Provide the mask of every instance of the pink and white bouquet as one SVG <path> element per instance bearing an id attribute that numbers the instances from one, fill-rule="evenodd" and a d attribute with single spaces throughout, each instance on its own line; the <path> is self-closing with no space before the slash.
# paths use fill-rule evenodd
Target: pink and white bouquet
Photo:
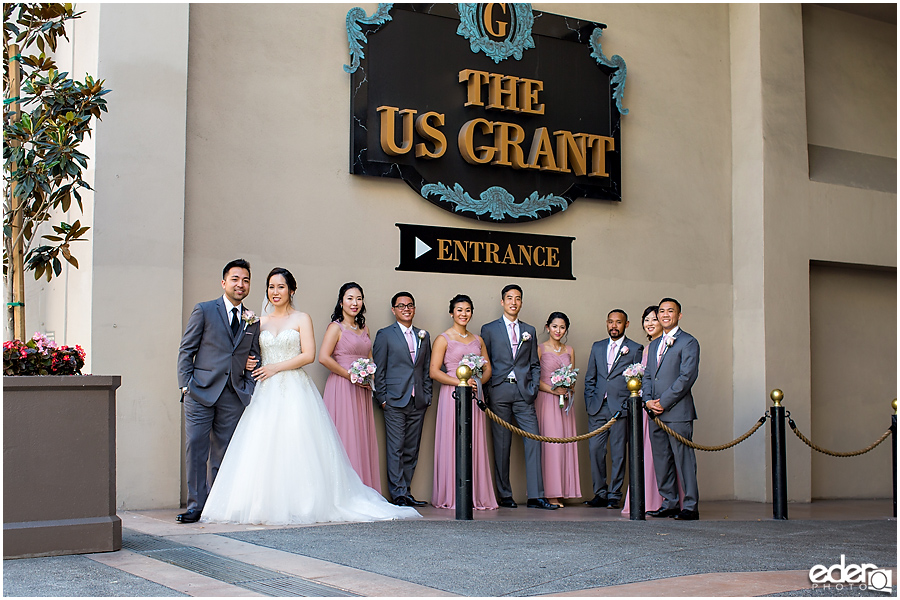
<path id="1" fill-rule="evenodd" d="M 373 377 L 376 370 L 376 365 L 370 358 L 359 358 L 352 363 L 349 370 L 351 382 L 357 384 L 364 386 L 371 386 L 373 382 Z"/>
<path id="2" fill-rule="evenodd" d="M 464 365 L 469 367 L 472 372 L 472 376 L 480 379 L 483 374 L 483 370 L 486 360 L 482 355 L 474 353 L 468 353 L 461 358 L 459 364 L 460 366 Z"/>
<path id="3" fill-rule="evenodd" d="M 559 404 L 561 408 L 565 406 L 565 398 L 569 396 L 577 381 L 578 368 L 573 368 L 570 364 L 557 369 L 550 374 L 550 381 L 553 388 L 560 387 L 567 389 L 567 395 L 559 395 Z"/>
<path id="4" fill-rule="evenodd" d="M 627 380 L 634 379 L 642 380 L 643 376 L 645 372 L 645 367 L 640 363 L 634 363 L 625 369 L 623 375 Z"/>

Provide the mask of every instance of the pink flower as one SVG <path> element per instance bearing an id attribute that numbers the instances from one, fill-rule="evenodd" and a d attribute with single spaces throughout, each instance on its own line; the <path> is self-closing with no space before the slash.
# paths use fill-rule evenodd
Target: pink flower
<path id="1" fill-rule="evenodd" d="M 376 369 L 375 365 L 371 364 L 368 364 L 366 368 L 366 372 L 370 374 L 374 374 Z"/>
<path id="2" fill-rule="evenodd" d="M 358 378 L 356 374 L 352 373 L 350 375 L 350 379 L 352 383 L 356 383 L 358 382 Z"/>
<path id="3" fill-rule="evenodd" d="M 623 345 L 620 352 L 621 355 L 626 355 L 629 353 L 629 349 L 628 347 Z"/>
<path id="4" fill-rule="evenodd" d="M 669 336 L 665 336 L 665 343 L 667 347 L 671 347 L 674 343 L 674 337 Z"/>
<path id="5" fill-rule="evenodd" d="M 527 331 L 522 334 L 522 339 L 523 341 L 527 341 L 531 339 L 531 335 L 529 331 L 528 333 Z"/>

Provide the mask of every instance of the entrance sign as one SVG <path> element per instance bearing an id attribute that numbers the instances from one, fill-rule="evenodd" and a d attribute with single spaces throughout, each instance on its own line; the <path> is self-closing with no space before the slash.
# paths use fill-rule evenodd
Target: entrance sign
<path id="1" fill-rule="evenodd" d="M 573 237 L 553 236 L 428 226 L 397 223 L 400 233 L 400 263 L 395 270 L 410 271 L 448 273 L 573 280 L 572 269 L 572 247 Z"/>
<path id="2" fill-rule="evenodd" d="M 530 4 L 491 3 L 487 4 L 381 4 L 372 17 L 356 7 L 346 15 L 351 63 L 343 68 L 351 74 L 351 174 L 401 178 L 426 200 L 464 217 L 497 222 L 518 222 L 540 219 L 565 209 L 578 197 L 621 201 L 621 120 L 626 68 L 621 56 L 606 57 L 601 49 L 602 24 L 533 11 Z"/>

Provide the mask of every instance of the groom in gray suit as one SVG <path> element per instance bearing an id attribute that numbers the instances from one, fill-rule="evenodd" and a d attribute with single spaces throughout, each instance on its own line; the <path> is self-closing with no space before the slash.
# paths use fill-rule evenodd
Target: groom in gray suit
<path id="1" fill-rule="evenodd" d="M 260 357 L 258 319 L 243 308 L 242 301 L 250 291 L 250 264 L 241 258 L 228 263 L 223 270 L 223 296 L 214 300 L 197 304 L 194 308 L 183 335 L 178 355 L 178 379 L 184 405 L 186 449 L 186 472 L 188 488 L 187 512 L 177 515 L 176 522 L 193 523 L 198 521 L 230 440 L 245 407 L 250 401 L 256 383 L 247 368 L 249 356 Z"/>
<path id="2" fill-rule="evenodd" d="M 483 325 L 481 333 L 492 367 L 492 376 L 488 387 L 491 411 L 508 423 L 514 417 L 519 428 L 529 433 L 540 434 L 534 404 L 537 395 L 540 377 L 540 363 L 538 357 L 535 328 L 518 320 L 517 316 L 522 306 L 522 288 L 511 283 L 502 289 L 501 302 L 504 315 L 499 319 Z M 512 434 L 508 429 L 491 421 L 495 464 L 495 478 L 500 499 L 499 506 L 516 509 L 509 480 L 509 461 Z M 524 437 L 526 469 L 527 506 L 545 509 L 557 509 L 556 505 L 551 504 L 545 499 L 541 467 L 541 449 L 540 442 Z"/>
<path id="3" fill-rule="evenodd" d="M 610 420 L 617 410 L 622 412 L 621 416 L 610 429 L 589 439 L 589 453 L 594 493 L 594 498 L 585 502 L 588 506 L 617 509 L 622 496 L 621 490 L 624 481 L 626 450 L 628 434 L 627 419 L 629 393 L 623 373 L 628 366 L 642 360 L 643 346 L 625 337 L 625 331 L 629 323 L 625 310 L 615 309 L 608 314 L 607 325 L 609 338 L 593 343 L 586 374 L 584 398 L 588 417 L 588 427 L 591 432 Z M 607 488 L 606 455 L 607 440 L 610 448 L 611 468 L 611 478 Z"/>
<path id="4" fill-rule="evenodd" d="M 671 429 L 688 440 L 692 440 L 693 422 L 697 417 L 691 390 L 698 376 L 700 349 L 698 341 L 690 334 L 680 329 L 681 304 L 673 298 L 665 298 L 659 303 L 658 318 L 664 333 L 651 343 L 649 348 L 647 370 L 643 379 L 645 404 L 647 408 Z M 664 502 L 659 510 L 646 512 L 651 517 L 673 517 L 678 520 L 699 520 L 697 473 L 694 451 L 660 429 L 654 422 L 649 422 L 650 438 L 658 487 Z M 682 510 L 678 510 L 678 496 L 676 474 L 683 487 L 684 495 Z"/>
<path id="5" fill-rule="evenodd" d="M 391 299 L 391 310 L 396 319 L 395 323 L 378 331 L 373 344 L 373 359 L 376 365 L 373 398 L 384 408 L 387 464 L 387 472 L 392 503 L 399 506 L 424 506 L 427 502 L 417 500 L 411 495 L 410 486 L 417 463 L 424 417 L 432 398 L 432 380 L 429 374 L 431 347 L 429 333 L 412 325 L 415 314 L 415 302 L 410 292 L 399 292 Z"/>

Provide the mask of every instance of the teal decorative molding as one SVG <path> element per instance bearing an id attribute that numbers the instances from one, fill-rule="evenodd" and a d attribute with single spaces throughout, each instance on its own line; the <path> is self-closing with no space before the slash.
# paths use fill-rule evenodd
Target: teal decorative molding
<path id="1" fill-rule="evenodd" d="M 351 65 L 342 65 L 346 73 L 355 73 L 359 67 L 361 59 L 364 57 L 363 46 L 367 41 L 366 35 L 362 31 L 360 24 L 375 25 L 380 25 L 392 19 L 389 13 L 394 3 L 379 3 L 378 7 L 371 17 L 366 16 L 365 10 L 360 7 L 354 7 L 347 12 L 346 24 L 351 61 Z"/>
<path id="2" fill-rule="evenodd" d="M 590 45 L 592 49 L 591 56 L 600 64 L 616 70 L 611 80 L 611 84 L 613 87 L 613 97 L 616 103 L 618 110 L 621 115 L 627 115 L 629 111 L 622 107 L 627 69 L 624 59 L 618 55 L 613 55 L 612 59 L 607 58 L 602 51 L 600 39 L 602 35 L 602 29 L 597 26 L 592 33 L 590 39 Z"/>
<path id="3" fill-rule="evenodd" d="M 534 18 L 530 3 L 509 3 L 505 6 L 513 9 L 512 30 L 510 37 L 500 42 L 489 39 L 480 24 L 478 4 L 470 3 L 459 3 L 460 24 L 457 30 L 457 34 L 469 40 L 471 49 L 473 53 L 483 52 L 496 63 L 511 57 L 521 61 L 524 50 L 534 48 L 535 44 L 532 35 L 532 30 Z"/>
<path id="4" fill-rule="evenodd" d="M 457 182 L 452 189 L 441 183 L 424 185 L 421 189 L 422 198 L 426 198 L 431 195 L 438 195 L 444 201 L 454 204 L 454 212 L 460 212 L 469 211 L 479 215 L 490 213 L 490 218 L 497 221 L 504 221 L 507 217 L 515 219 L 526 217 L 536 219 L 540 218 L 538 211 L 551 211 L 553 207 L 560 207 L 562 211 L 568 207 L 569 201 L 562 197 L 553 194 L 539 197 L 537 191 L 532 192 L 523 202 L 516 202 L 515 197 L 503 188 L 498 186 L 493 186 L 482 192 L 478 200 L 472 198 Z"/>

